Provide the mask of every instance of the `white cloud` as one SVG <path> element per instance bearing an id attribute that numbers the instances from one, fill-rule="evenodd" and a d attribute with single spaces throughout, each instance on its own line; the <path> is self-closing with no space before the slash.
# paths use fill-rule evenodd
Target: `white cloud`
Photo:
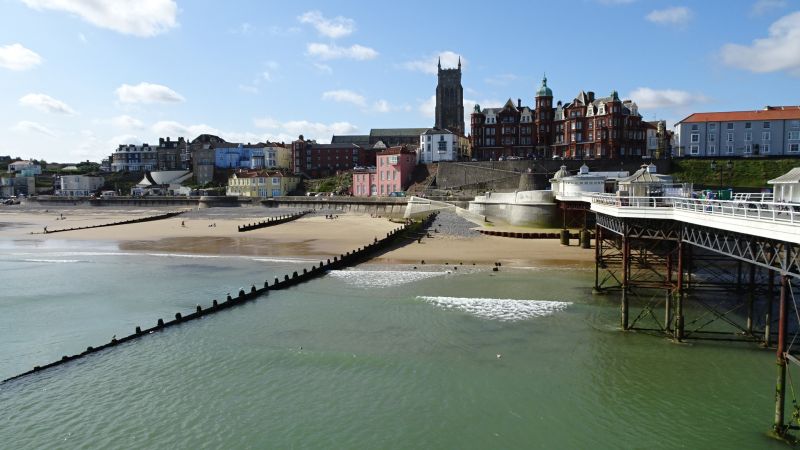
<path id="1" fill-rule="evenodd" d="M 432 95 L 432 96 L 426 99 L 420 103 L 418 109 L 421 115 L 426 118 L 435 118 L 436 95 Z"/>
<path id="2" fill-rule="evenodd" d="M 366 105 L 366 101 L 365 97 L 355 92 L 348 90 L 335 90 L 331 91 L 323 92 L 322 99 L 325 100 L 332 100 L 330 101 L 349 103 L 362 107 Z"/>
<path id="3" fill-rule="evenodd" d="M 347 122 L 336 122 L 328 124 L 301 120 L 282 122 L 269 117 L 254 119 L 255 127 L 272 130 L 270 140 L 279 140 L 285 142 L 289 142 L 296 139 L 301 134 L 307 139 L 315 139 L 321 142 L 330 142 L 332 135 L 353 134 L 358 133 L 358 127 Z"/>
<path id="4" fill-rule="evenodd" d="M 24 96 L 19 99 L 19 104 L 23 106 L 32 107 L 41 111 L 54 114 L 72 115 L 77 114 L 76 111 L 63 102 L 44 94 L 32 93 Z"/>
<path id="5" fill-rule="evenodd" d="M 443 51 L 422 59 L 407 62 L 403 64 L 404 68 L 429 74 L 438 74 L 438 64 L 441 59 L 442 68 L 456 68 L 460 57 L 462 66 L 466 66 L 467 60 L 460 54 L 450 51 Z"/>
<path id="6" fill-rule="evenodd" d="M 260 78 L 264 81 L 270 82 L 274 80 L 274 74 L 280 66 L 277 62 L 273 61 L 268 61 L 263 65 L 267 68 L 262 71 Z"/>
<path id="7" fill-rule="evenodd" d="M 302 23 L 311 24 L 320 34 L 330 38 L 335 39 L 352 34 L 355 30 L 355 22 L 351 19 L 340 16 L 330 19 L 324 17 L 320 11 L 315 10 L 304 13 L 297 19 Z"/>
<path id="8" fill-rule="evenodd" d="M 753 6 L 751 12 L 755 15 L 762 15 L 772 10 L 782 9 L 787 6 L 787 0 L 757 0 Z"/>
<path id="9" fill-rule="evenodd" d="M 108 143 L 110 148 L 116 147 L 119 145 L 140 145 L 145 142 L 142 138 L 136 135 L 128 134 L 117 136 L 110 139 Z"/>
<path id="10" fill-rule="evenodd" d="M 722 59 L 725 64 L 758 73 L 765 73 L 785 70 L 800 77 L 800 12 L 795 12 L 781 18 L 772 24 L 769 29 L 769 36 L 765 38 L 755 39 L 751 45 L 727 44 L 722 47 L 721 52 Z"/>
<path id="11" fill-rule="evenodd" d="M 162 85 L 143 82 L 136 85 L 132 85 L 124 84 L 115 90 L 118 100 L 124 103 L 171 103 L 182 102 L 186 99 L 173 90 Z"/>
<path id="12" fill-rule="evenodd" d="M 341 47 L 334 44 L 314 43 L 307 44 L 307 53 L 311 56 L 317 57 L 324 60 L 342 59 L 365 60 L 375 59 L 379 54 L 377 51 L 371 48 L 355 44 L 349 47 Z"/>
<path id="13" fill-rule="evenodd" d="M 383 99 L 381 99 L 374 102 L 373 106 L 373 110 L 380 113 L 386 113 L 390 112 L 394 109 L 393 108 L 389 103 L 389 102 Z"/>
<path id="14" fill-rule="evenodd" d="M 328 74 L 332 74 L 333 73 L 333 69 L 328 65 L 320 63 L 313 63 L 314 67 L 316 67 L 320 72 Z"/>
<path id="15" fill-rule="evenodd" d="M 107 0 L 103 1 L 93 0 L 22 0 L 28 7 L 38 10 L 48 10 L 63 11 L 77 16 L 98 27 L 112 30 L 120 33 L 142 37 L 151 37 L 165 32 L 178 25 L 176 18 L 178 10 L 177 5 L 174 0 Z"/>
<path id="16" fill-rule="evenodd" d="M 144 128 L 143 122 L 135 118 L 128 115 L 121 115 L 113 118 L 109 120 L 109 123 L 118 128 L 125 129 L 140 129 Z"/>
<path id="17" fill-rule="evenodd" d="M 18 43 L 8 45 L 0 46 L 0 67 L 17 71 L 27 70 L 41 64 L 42 58 L 36 53 Z"/>
<path id="18" fill-rule="evenodd" d="M 52 130 L 43 125 L 36 122 L 28 121 L 20 121 L 10 129 L 14 131 L 29 133 L 37 133 L 46 135 L 51 137 L 55 137 L 56 135 Z"/>
<path id="19" fill-rule="evenodd" d="M 669 89 L 659 90 L 646 87 L 639 87 L 631 92 L 629 96 L 641 109 L 656 108 L 670 108 L 683 107 L 708 101 L 707 97 L 701 94 L 691 93 L 686 91 Z"/>
<path id="20" fill-rule="evenodd" d="M 672 7 L 661 10 L 652 10 L 645 18 L 649 21 L 661 25 L 682 26 L 686 25 L 692 17 L 692 13 L 690 9 L 686 7 Z"/>

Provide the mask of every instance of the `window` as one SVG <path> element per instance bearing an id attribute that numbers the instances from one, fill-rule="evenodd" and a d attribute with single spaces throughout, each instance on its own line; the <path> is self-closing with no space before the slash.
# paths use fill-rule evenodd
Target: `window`
<path id="1" fill-rule="evenodd" d="M 699 146 L 697 145 L 691 145 L 690 148 L 690 154 L 695 155 L 699 154 Z"/>
<path id="2" fill-rule="evenodd" d="M 751 122 L 746 122 L 745 124 L 745 128 L 748 129 L 750 129 L 752 126 Z"/>
<path id="3" fill-rule="evenodd" d="M 791 120 L 789 125 L 791 129 L 792 128 L 800 128 L 800 120 Z"/>
<path id="4" fill-rule="evenodd" d="M 711 154 L 715 154 L 716 152 L 716 148 L 715 144 L 709 144 L 708 147 L 708 153 Z"/>
<path id="5" fill-rule="evenodd" d="M 696 143 L 700 141 L 700 136 L 698 133 L 695 133 L 691 134 L 691 141 L 692 143 Z"/>
<path id="6" fill-rule="evenodd" d="M 714 142 L 715 140 L 715 134 L 709 134 L 708 137 L 708 141 L 710 142 Z"/>
<path id="7" fill-rule="evenodd" d="M 447 151 L 447 142 L 443 140 L 442 140 L 438 142 L 438 151 L 439 153 L 443 153 Z"/>
<path id="8" fill-rule="evenodd" d="M 800 144 L 798 143 L 790 143 L 789 146 L 789 150 L 787 150 L 791 153 L 795 153 L 800 152 Z"/>
<path id="9" fill-rule="evenodd" d="M 765 129 L 770 129 L 771 125 L 771 122 L 763 122 L 762 128 Z"/>
<path id="10" fill-rule="evenodd" d="M 762 141 L 770 141 L 771 139 L 771 132 L 767 131 L 763 131 L 761 137 Z"/>
<path id="11" fill-rule="evenodd" d="M 770 144 L 768 143 L 763 143 L 761 146 L 761 153 L 769 153 L 770 149 Z"/>
<path id="12" fill-rule="evenodd" d="M 697 124 L 692 124 L 691 129 L 693 131 L 698 131 L 699 129 L 699 125 Z"/>
<path id="13" fill-rule="evenodd" d="M 711 131 L 715 131 L 716 129 L 716 123 L 710 123 L 708 126 L 709 130 Z"/>
<path id="14" fill-rule="evenodd" d="M 800 140 L 800 131 L 789 131 L 789 140 Z"/>
<path id="15" fill-rule="evenodd" d="M 752 152 L 752 144 L 749 144 L 749 143 L 745 145 L 745 148 L 744 153 L 747 154 L 751 154 Z"/>
<path id="16" fill-rule="evenodd" d="M 732 144 L 727 144 L 726 149 L 727 154 L 733 154 L 734 152 L 734 148 Z"/>
<path id="17" fill-rule="evenodd" d="M 734 128 L 734 124 L 732 123 L 728 123 L 726 124 L 727 130 L 733 130 Z"/>
<path id="18" fill-rule="evenodd" d="M 272 180 L 272 184 L 275 185 L 279 185 L 280 183 L 280 178 L 277 177 L 273 177 Z"/>
<path id="19" fill-rule="evenodd" d="M 744 139 L 746 141 L 752 141 L 752 132 L 745 132 Z"/>

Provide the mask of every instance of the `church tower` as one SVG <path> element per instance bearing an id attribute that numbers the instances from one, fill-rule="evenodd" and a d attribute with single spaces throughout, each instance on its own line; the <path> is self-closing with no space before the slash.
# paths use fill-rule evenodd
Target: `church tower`
<path id="1" fill-rule="evenodd" d="M 461 60 L 459 56 L 458 66 L 457 69 L 442 69 L 440 57 L 438 65 L 438 81 L 436 93 L 435 127 L 441 129 L 447 129 L 460 135 L 464 135 L 464 119 L 463 96 L 463 88 L 461 84 Z"/>

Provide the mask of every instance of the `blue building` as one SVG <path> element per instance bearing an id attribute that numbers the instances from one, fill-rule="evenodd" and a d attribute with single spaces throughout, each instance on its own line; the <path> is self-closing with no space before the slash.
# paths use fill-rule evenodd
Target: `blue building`
<path id="1" fill-rule="evenodd" d="M 229 146 L 221 146 L 215 148 L 215 167 L 226 169 L 261 169 L 265 168 L 265 151 L 263 145 L 228 144 Z"/>

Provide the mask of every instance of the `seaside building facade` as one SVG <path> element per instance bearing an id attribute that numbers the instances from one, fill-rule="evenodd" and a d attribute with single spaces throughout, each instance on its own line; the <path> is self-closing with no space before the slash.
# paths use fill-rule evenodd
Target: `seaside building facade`
<path id="1" fill-rule="evenodd" d="M 646 129 L 636 104 L 629 100 L 621 101 L 616 91 L 605 97 L 596 98 L 594 92 L 581 92 L 570 102 L 564 104 L 560 101 L 553 107 L 553 95 L 545 77 L 536 93 L 534 107 L 524 106 L 520 98 L 515 105 L 510 98 L 502 108 L 482 108 L 477 104 L 471 116 L 472 156 L 482 160 L 503 157 L 593 159 L 614 159 L 640 157 L 645 154 L 646 138 Z"/>
<path id="2" fill-rule="evenodd" d="M 22 176 L 30 176 L 41 175 L 42 170 L 40 165 L 28 160 L 21 160 L 9 164 L 7 170 L 8 173 L 12 173 L 19 174 Z"/>
<path id="3" fill-rule="evenodd" d="M 215 147 L 215 168 L 226 169 L 246 169 L 255 170 L 265 168 L 265 153 L 263 145 L 258 145 L 244 144 L 240 144 L 220 145 Z"/>
<path id="4" fill-rule="evenodd" d="M 111 167 L 113 172 L 139 172 L 156 170 L 158 162 L 158 147 L 152 146 L 146 143 L 139 145 L 130 144 L 128 145 L 122 144 L 113 152 Z"/>
<path id="5" fill-rule="evenodd" d="M 411 149 L 406 146 L 395 146 L 376 154 L 376 167 L 357 167 L 353 172 L 352 192 L 354 196 L 364 197 L 377 196 L 388 196 L 393 193 L 405 191 L 411 182 L 414 168 L 417 163 L 417 154 Z"/>
<path id="6" fill-rule="evenodd" d="M 273 172 L 265 171 L 243 170 L 238 170 L 229 178 L 226 193 L 227 196 L 259 197 L 263 198 L 268 197 L 284 196 L 297 189 L 301 181 L 300 177 L 285 174 L 278 171 Z"/>
<path id="7" fill-rule="evenodd" d="M 314 178 L 332 175 L 342 170 L 350 170 L 356 166 L 375 166 L 375 150 L 367 149 L 351 143 L 318 144 L 315 140 L 305 140 L 302 135 L 292 143 L 292 173 L 301 174 Z"/>
<path id="8" fill-rule="evenodd" d="M 189 168 L 189 161 L 186 159 L 188 144 L 182 136 L 176 141 L 172 141 L 170 137 L 165 138 L 159 138 L 159 144 L 157 150 L 157 170 L 167 171 L 178 170 L 185 170 Z"/>
<path id="9" fill-rule="evenodd" d="M 800 156 L 800 106 L 768 106 L 761 110 L 722 112 L 694 113 L 674 125 L 677 144 L 677 156 L 694 157 L 733 157 Z"/>
<path id="10" fill-rule="evenodd" d="M 418 151 L 419 158 L 418 159 L 420 163 L 431 163 L 443 161 L 457 161 L 463 159 L 469 159 L 469 140 L 465 137 L 446 129 L 431 128 L 427 130 L 420 135 Z"/>
<path id="11" fill-rule="evenodd" d="M 55 191 L 55 195 L 59 196 L 74 197 L 83 197 L 88 196 L 98 191 L 103 186 L 105 181 L 103 177 L 99 177 L 82 175 L 63 175 L 58 178 L 57 183 L 58 188 Z"/>

